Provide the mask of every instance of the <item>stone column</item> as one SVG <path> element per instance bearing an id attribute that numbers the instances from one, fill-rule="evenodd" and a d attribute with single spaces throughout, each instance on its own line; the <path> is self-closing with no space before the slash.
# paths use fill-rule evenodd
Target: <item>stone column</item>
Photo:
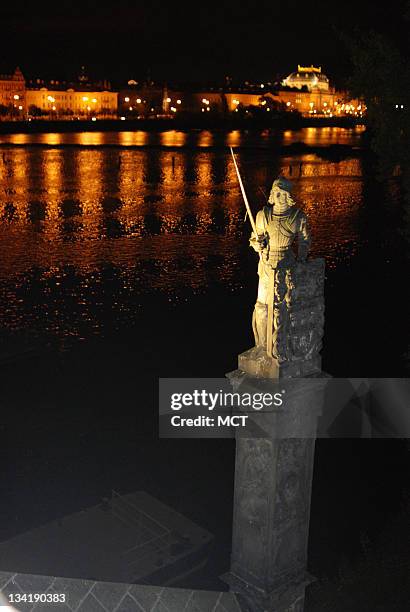
<path id="1" fill-rule="evenodd" d="M 254 426 L 254 432 L 248 426 L 244 435 L 239 434 L 236 441 L 236 457 L 231 571 L 223 577 L 232 589 L 242 597 L 244 609 L 253 612 L 303 612 L 305 586 L 312 580 L 306 573 L 311 490 L 314 454 L 316 425 L 322 404 L 322 399 L 326 378 L 315 378 L 277 383 L 259 380 L 233 372 L 231 379 L 235 387 L 242 392 L 261 393 L 285 391 L 283 405 L 271 412 L 264 411 L 248 417 Z"/>

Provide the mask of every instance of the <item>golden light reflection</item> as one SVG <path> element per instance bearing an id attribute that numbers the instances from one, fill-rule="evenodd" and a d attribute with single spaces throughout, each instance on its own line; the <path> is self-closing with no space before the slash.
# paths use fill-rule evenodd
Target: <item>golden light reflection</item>
<path id="1" fill-rule="evenodd" d="M 235 146 L 240 146 L 242 141 L 242 132 L 239 130 L 234 130 L 230 132 L 229 132 L 226 139 L 226 145 L 228 146 L 237 147 Z"/>
<path id="2" fill-rule="evenodd" d="M 149 133 L 142 131 L 123 131 L 118 134 L 119 142 L 122 146 L 144 146 L 148 144 Z"/>
<path id="3" fill-rule="evenodd" d="M 76 133 L 72 135 L 74 137 L 73 144 L 84 146 L 95 146 L 104 144 L 105 140 L 105 134 L 102 132 L 83 132 L 81 133 Z"/>
<path id="4" fill-rule="evenodd" d="M 351 145 L 359 145 L 363 133 L 365 129 L 364 126 L 357 126 L 353 128 L 331 127 L 308 127 L 297 130 L 285 130 L 283 133 L 283 145 L 293 144 L 297 142 L 303 142 L 311 146 L 324 146 L 340 144 Z"/>
<path id="5" fill-rule="evenodd" d="M 38 135 L 40 143 L 50 145 L 61 145 L 62 143 L 63 137 L 64 135 L 60 133 L 49 133 L 45 134 L 40 134 Z"/>
<path id="6" fill-rule="evenodd" d="M 28 215 L 28 204 L 26 195 L 29 187 L 28 179 L 29 175 L 30 157 L 30 152 L 26 149 L 18 149 L 11 154 L 11 151 L 4 151 L 0 159 L 0 192 L 1 196 L 0 213 L 1 217 L 10 222 L 23 223 L 27 221 Z"/>
<path id="7" fill-rule="evenodd" d="M 198 146 L 201 147 L 208 147 L 213 145 L 214 143 L 214 134 L 211 132 L 207 130 L 203 130 L 199 133 L 198 138 Z"/>
<path id="8" fill-rule="evenodd" d="M 71 295 L 81 309 L 81 317 L 91 326 L 98 325 L 98 315 L 93 311 L 92 300 L 98 301 L 104 270 L 121 282 L 122 291 L 148 292 L 154 289 L 173 295 L 181 289 L 204 290 L 209 283 L 222 282 L 233 286 L 241 281 L 242 259 L 250 231 L 249 222 L 244 220 L 244 207 L 232 160 L 226 148 L 191 149 L 95 147 L 27 148 L 17 147 L 4 150 L 1 159 L 0 212 L 9 223 L 0 224 L 1 282 L 12 282 L 18 277 L 23 284 L 33 269 L 40 269 L 45 283 L 62 283 L 68 266 L 73 274 Z M 243 148 L 236 153 L 254 213 L 265 203 L 262 189 L 268 190 L 272 180 L 279 172 L 293 179 L 296 200 L 307 211 L 313 232 L 313 254 L 327 257 L 330 267 L 351 256 L 360 238 L 358 217 L 363 201 L 363 181 L 360 158 L 328 160 L 313 154 L 278 156 L 269 149 L 251 150 Z M 56 333 L 80 333 L 74 325 L 72 332 L 67 320 L 54 322 Z M 90 143 L 89 136 L 71 135 L 71 144 Z M 124 140 L 150 138 L 146 134 L 128 133 Z M 227 141 L 240 143 L 242 135 L 231 131 Z M 10 308 L 19 309 L 17 298 L 11 298 Z M 63 301 L 56 306 L 51 301 L 49 307 L 65 310 Z M 100 133 L 95 133 L 96 143 L 101 137 Z"/>
<path id="9" fill-rule="evenodd" d="M 171 130 L 173 131 L 161 132 L 160 137 L 160 142 L 162 146 L 182 147 L 186 144 L 187 134 L 184 132 L 177 131 Z"/>
<path id="10" fill-rule="evenodd" d="M 38 152 L 41 154 L 41 170 L 40 181 L 42 178 L 42 185 L 44 192 L 44 196 L 46 207 L 46 215 L 44 223 L 44 232 L 47 240 L 51 242 L 55 241 L 59 234 L 60 229 L 59 225 L 61 194 L 63 183 L 63 158 L 58 150 L 51 150 L 45 149 Z"/>
<path id="11" fill-rule="evenodd" d="M 81 219 L 83 227 L 82 233 L 84 250 L 84 261 L 88 264 L 87 260 L 93 257 L 97 249 L 93 249 L 90 243 L 94 240 L 98 240 L 100 233 L 100 228 L 102 217 L 102 207 L 101 202 L 104 191 L 104 186 L 105 178 L 103 170 L 103 163 L 104 153 L 101 151 L 87 150 L 80 150 L 75 153 L 76 170 L 75 171 L 77 197 L 81 205 L 82 215 Z"/>

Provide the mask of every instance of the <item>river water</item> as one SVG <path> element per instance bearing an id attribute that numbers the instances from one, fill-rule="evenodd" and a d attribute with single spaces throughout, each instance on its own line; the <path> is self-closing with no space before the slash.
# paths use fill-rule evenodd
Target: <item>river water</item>
<path id="1" fill-rule="evenodd" d="M 0 137 L 0 144 L 8 143 L 0 153 L 0 318 L 3 329 L 45 334 L 65 344 L 73 339 L 85 339 L 131 324 L 144 306 L 144 297 L 158 295 L 171 303 L 189 299 L 192 294 L 220 291 L 254 291 L 256 261 L 247 248 L 249 222 L 244 220 L 244 207 L 228 145 L 234 145 L 248 195 L 255 213 L 263 204 L 273 179 L 280 173 L 294 180 L 295 198 L 308 215 L 313 235 L 312 256 L 325 257 L 329 271 L 346 271 L 370 256 L 377 262 L 383 249 L 383 265 L 394 258 L 399 237 L 395 223 L 400 198 L 394 184 L 386 194 L 366 172 L 362 152 L 358 149 L 363 128 L 312 128 L 272 135 L 268 133 L 152 132 L 12 135 Z M 300 142 L 317 147 L 314 153 L 291 153 L 277 146 Z M 327 145 L 348 144 L 355 149 L 338 157 L 326 155 Z"/>

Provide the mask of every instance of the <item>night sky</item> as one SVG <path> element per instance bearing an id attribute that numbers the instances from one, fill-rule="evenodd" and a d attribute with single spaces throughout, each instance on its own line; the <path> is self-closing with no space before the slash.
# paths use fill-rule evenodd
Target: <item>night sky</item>
<path id="1" fill-rule="evenodd" d="M 374 0 L 308 0 L 304 2 L 255 0 L 245 3 L 234 0 L 228 3 L 195 0 L 188 4 L 177 2 L 116 0 L 108 5 L 95 0 L 42 2 L 3 3 L 0 12 L 2 27 L 0 42 L 0 58 L 4 66 L 20 65 L 26 77 L 69 78 L 78 73 L 82 64 L 93 78 L 108 78 L 116 84 L 131 78 L 140 79 L 150 74 L 154 80 L 191 81 L 222 80 L 225 75 L 244 80 L 269 80 L 292 71 L 298 63 L 322 65 L 323 69 L 333 80 L 340 81 L 349 73 L 349 61 L 339 34 L 357 28 L 361 31 L 373 28 L 385 34 L 399 45 L 404 46 L 408 33 L 409 22 L 405 20 L 407 0 L 390 0 L 379 7 Z"/>

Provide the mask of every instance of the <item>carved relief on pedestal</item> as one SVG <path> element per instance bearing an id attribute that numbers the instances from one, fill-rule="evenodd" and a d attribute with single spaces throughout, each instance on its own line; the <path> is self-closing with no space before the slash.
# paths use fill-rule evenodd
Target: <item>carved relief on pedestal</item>
<path id="1" fill-rule="evenodd" d="M 237 480 L 240 484 L 236 487 L 234 525 L 240 525 L 240 538 L 236 539 L 233 554 L 237 562 L 245 571 L 259 580 L 263 577 L 265 569 L 265 551 L 268 541 L 267 528 L 269 524 L 269 474 L 272 467 L 272 446 L 269 440 L 265 439 L 254 440 L 250 439 L 243 439 L 237 442 L 242 447 L 238 449 L 237 460 Z"/>

